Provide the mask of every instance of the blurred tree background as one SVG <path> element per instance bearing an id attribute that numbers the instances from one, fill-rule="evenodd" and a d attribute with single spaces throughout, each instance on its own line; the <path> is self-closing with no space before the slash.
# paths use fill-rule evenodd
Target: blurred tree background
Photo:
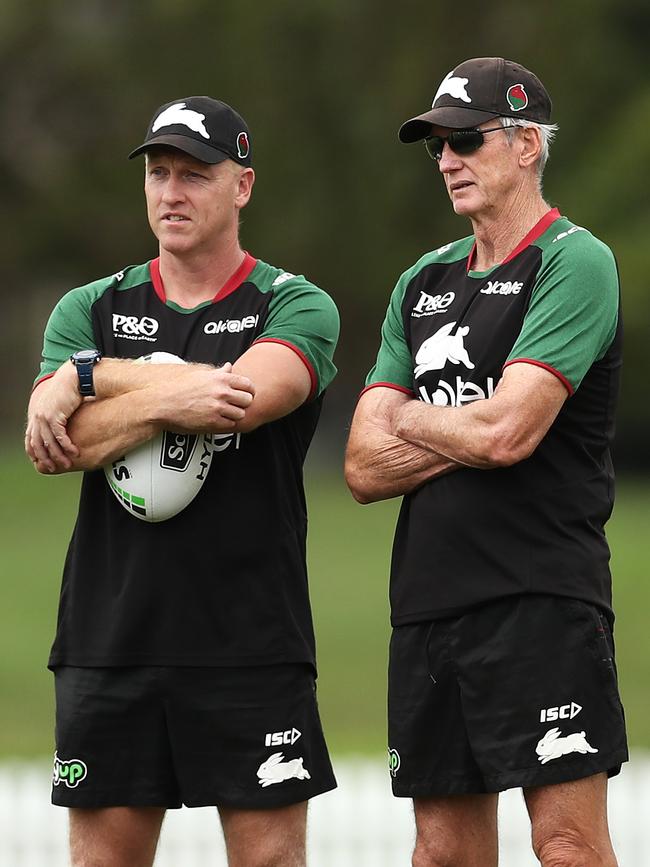
<path id="1" fill-rule="evenodd" d="M 560 130 L 545 177 L 546 199 L 576 222 L 591 229 L 614 249 L 620 265 L 626 316 L 626 366 L 617 451 L 617 464 L 632 467 L 647 463 L 645 441 L 650 433 L 650 402 L 638 399 L 646 390 L 645 342 L 650 320 L 645 283 L 650 214 L 648 170 L 650 151 L 650 72 L 647 60 L 650 8 L 645 0 L 576 0 L 538 5 L 502 0 L 489 4 L 468 0 L 463 4 L 403 0 L 398 5 L 368 0 L 253 0 L 247 4 L 230 0 L 31 0 L 3 0 L 0 12 L 0 122 L 0 181 L 5 203 L 1 244 L 4 284 L 0 358 L 12 384 L 3 390 L 0 409 L 4 437 L 20 438 L 27 392 L 38 365 L 43 327 L 55 300 L 67 289 L 153 257 L 157 252 L 144 215 L 141 161 L 128 162 L 125 155 L 139 143 L 157 105 L 189 94 L 210 94 L 233 104 L 251 124 L 257 181 L 253 200 L 244 214 L 243 245 L 257 257 L 307 275 L 335 296 L 344 325 L 337 359 L 341 374 L 329 394 L 319 448 L 339 463 L 346 428 L 358 390 L 373 359 L 386 299 L 399 274 L 425 251 L 468 233 L 468 224 L 453 215 L 435 168 L 418 145 L 400 146 L 395 132 L 403 120 L 427 108 L 441 78 L 457 63 L 471 56 L 498 55 L 518 60 L 537 72 L 551 93 Z"/>

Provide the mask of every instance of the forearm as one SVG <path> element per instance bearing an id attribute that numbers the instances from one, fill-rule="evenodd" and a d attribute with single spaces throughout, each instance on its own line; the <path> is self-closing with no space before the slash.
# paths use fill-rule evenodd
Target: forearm
<path id="1" fill-rule="evenodd" d="M 479 401 L 460 407 L 439 407 L 413 400 L 399 410 L 394 420 L 396 435 L 415 446 L 433 450 L 449 459 L 470 467 L 489 469 L 506 464 L 499 441 L 505 432 L 499 430 L 498 421 L 487 401 Z"/>
<path id="2" fill-rule="evenodd" d="M 388 433 L 379 426 L 365 425 L 362 433 L 352 433 L 347 449 L 345 471 L 346 481 L 355 499 L 364 504 L 407 494 L 434 478 L 458 468 L 456 463 L 436 453 L 403 440 Z"/>
<path id="3" fill-rule="evenodd" d="M 137 395 L 130 393 L 111 398 L 84 402 L 70 419 L 68 425 L 69 435 L 78 448 L 78 455 L 71 458 L 72 465 L 68 471 L 96 469 L 105 465 L 155 436 L 160 428 L 152 419 L 155 414 L 155 404 L 151 390 L 144 389 Z"/>
<path id="4" fill-rule="evenodd" d="M 461 464 L 482 469 L 490 469 L 510 466 L 531 456 L 551 426 L 567 397 L 567 391 L 561 380 L 544 369 L 528 364 L 518 364 L 508 367 L 491 397 L 457 407 L 438 407 L 418 401 L 410 401 L 399 407 L 393 418 L 395 434 L 413 444 L 429 449 Z"/>

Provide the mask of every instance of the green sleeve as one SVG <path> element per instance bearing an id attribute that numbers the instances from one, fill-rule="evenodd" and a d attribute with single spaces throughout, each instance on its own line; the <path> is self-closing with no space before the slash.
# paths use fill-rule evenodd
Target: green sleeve
<path id="1" fill-rule="evenodd" d="M 275 341 L 288 344 L 297 350 L 307 365 L 312 379 L 312 393 L 316 395 L 322 393 L 335 377 L 337 370 L 332 360 L 338 339 L 340 326 L 338 311 L 334 302 L 328 294 L 301 276 L 291 276 L 273 288 L 273 296 L 269 306 L 269 314 L 263 331 L 256 341 Z"/>
<path id="2" fill-rule="evenodd" d="M 55 372 L 76 350 L 88 348 L 97 348 L 92 326 L 91 313 L 91 306 L 97 294 L 91 286 L 71 290 L 58 302 L 49 318 L 45 331 L 40 369 L 35 383 Z"/>
<path id="3" fill-rule="evenodd" d="M 369 373 L 366 379 L 366 387 L 379 383 L 389 383 L 413 391 L 413 364 L 411 354 L 405 338 L 402 311 L 402 307 L 407 281 L 406 275 L 402 275 L 392 294 L 381 331 L 381 342 L 375 365 Z"/>
<path id="4" fill-rule="evenodd" d="M 542 264 L 520 334 L 505 364 L 518 360 L 532 360 L 557 372 L 567 381 L 573 391 L 577 389 L 592 364 L 604 356 L 614 337 L 618 321 L 619 299 L 619 282 L 615 260 L 609 248 L 585 230 L 579 229 L 550 244 L 542 257 Z"/>

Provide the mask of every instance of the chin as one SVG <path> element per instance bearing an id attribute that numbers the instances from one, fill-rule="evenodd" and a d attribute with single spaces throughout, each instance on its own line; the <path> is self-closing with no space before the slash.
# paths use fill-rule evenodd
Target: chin
<path id="1" fill-rule="evenodd" d="M 476 200 L 474 196 L 458 197 L 452 201 L 453 210 L 457 215 L 470 218 L 478 214 L 481 209 L 481 203 Z"/>

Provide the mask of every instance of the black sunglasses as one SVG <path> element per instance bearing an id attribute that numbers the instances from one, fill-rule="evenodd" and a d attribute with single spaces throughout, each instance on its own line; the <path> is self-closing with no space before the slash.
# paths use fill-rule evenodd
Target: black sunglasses
<path id="1" fill-rule="evenodd" d="M 447 137 L 432 136 L 425 139 L 424 144 L 428 154 L 433 160 L 440 161 L 446 142 L 454 153 L 461 155 L 469 154 L 479 149 L 484 143 L 484 134 L 495 131 L 503 131 L 506 127 L 500 126 L 495 128 L 483 129 L 466 129 L 454 130 Z"/>

